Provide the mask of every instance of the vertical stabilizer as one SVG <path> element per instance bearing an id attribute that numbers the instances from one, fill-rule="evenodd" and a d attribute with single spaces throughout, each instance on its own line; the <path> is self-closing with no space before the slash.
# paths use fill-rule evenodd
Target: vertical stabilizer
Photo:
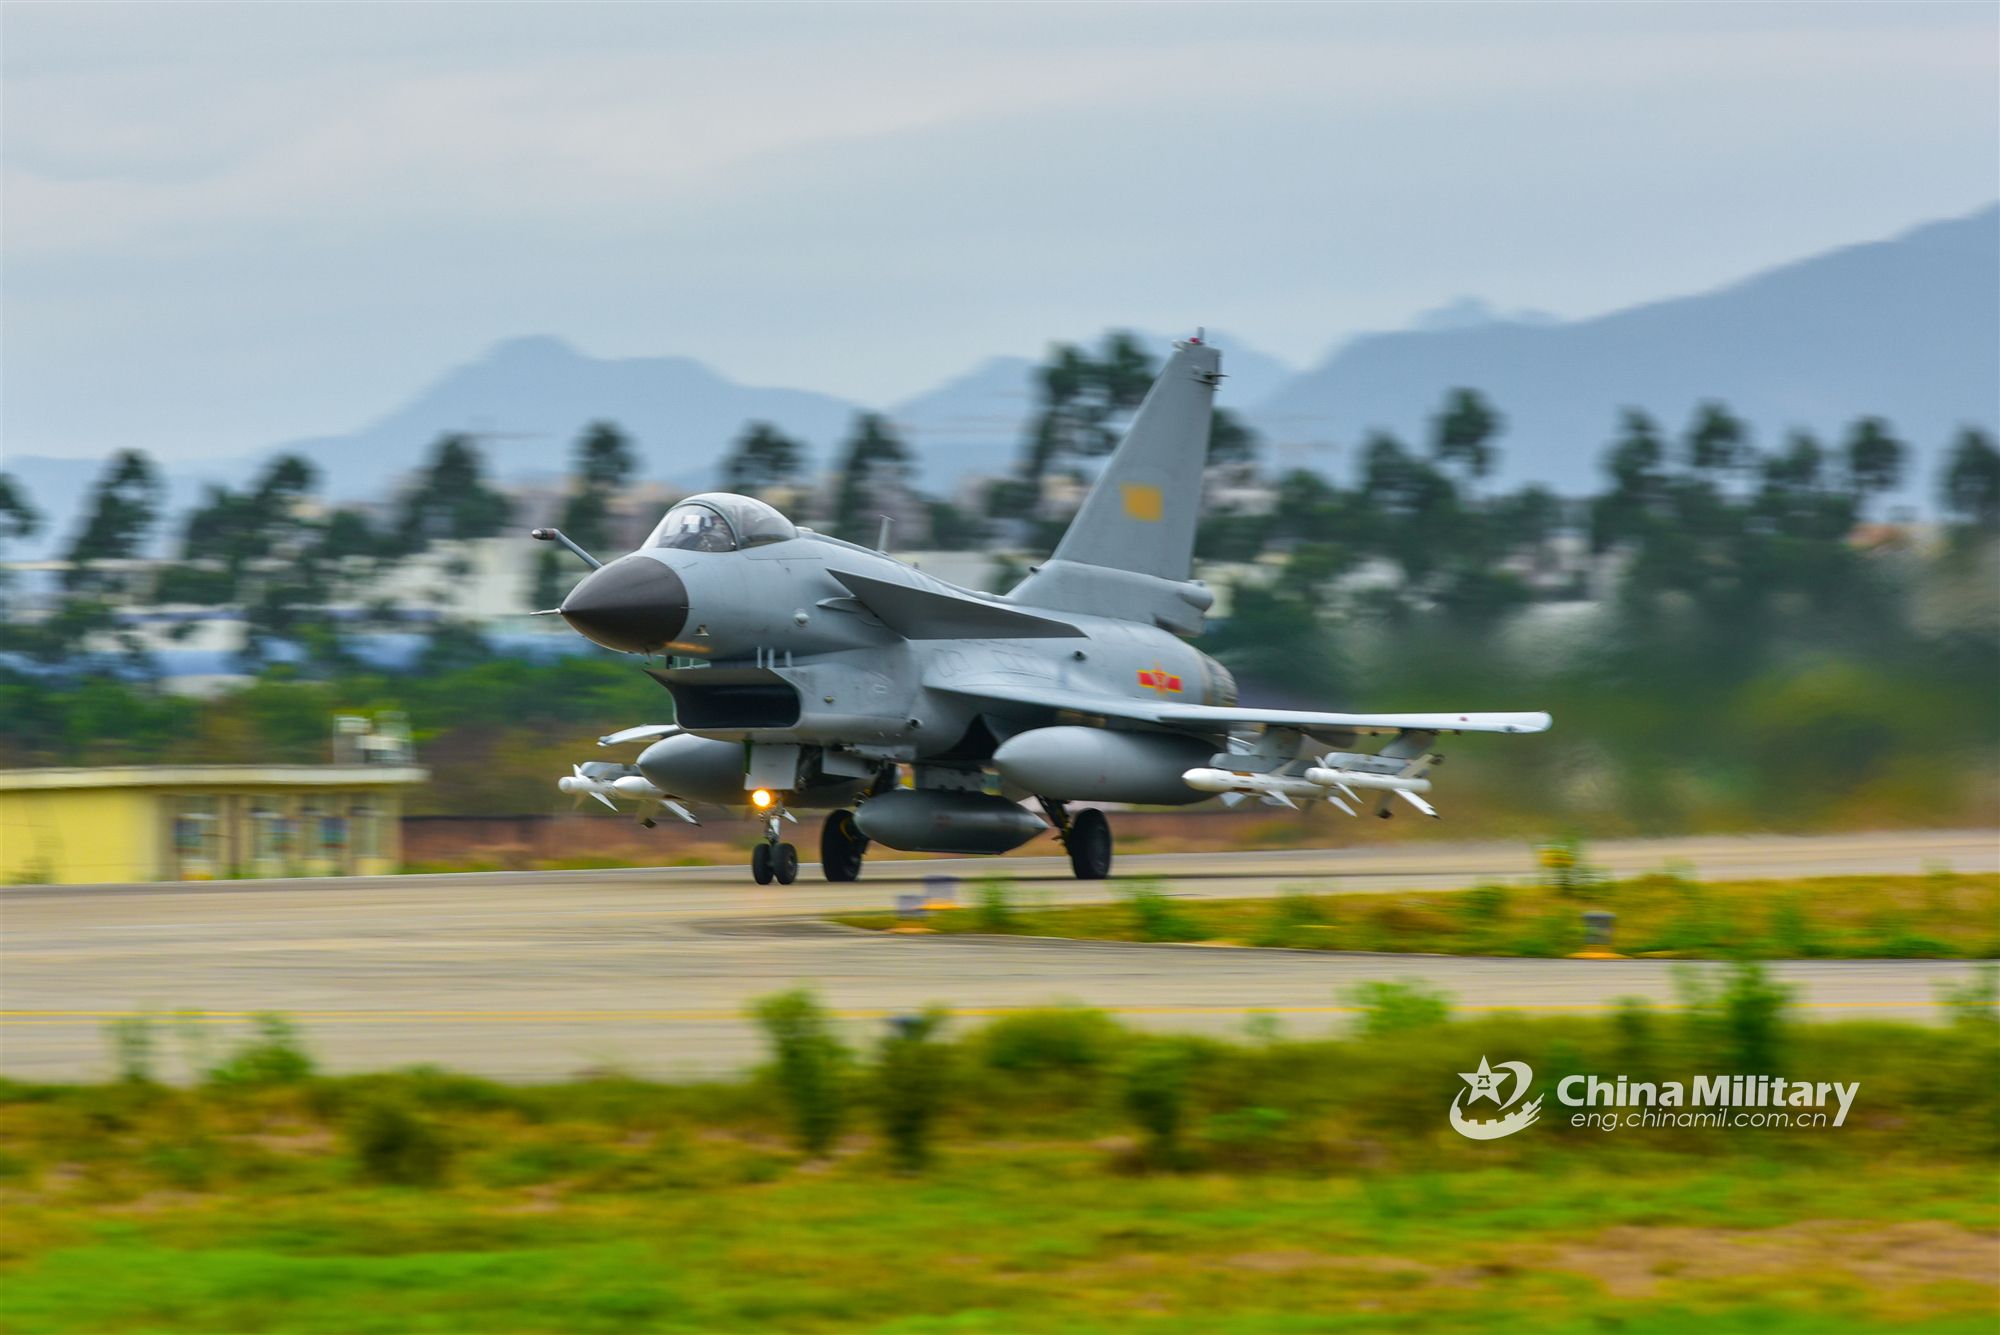
<path id="1" fill-rule="evenodd" d="M 1172 581 L 1188 580 L 1202 493 L 1214 394 L 1221 377 L 1219 352 L 1197 338 L 1175 344 L 1175 349 L 1054 552 L 1051 560 L 1132 572 Z"/>

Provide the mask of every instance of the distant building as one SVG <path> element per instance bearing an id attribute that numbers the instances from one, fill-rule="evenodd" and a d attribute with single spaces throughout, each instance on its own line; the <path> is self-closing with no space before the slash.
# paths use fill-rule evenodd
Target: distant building
<path id="1" fill-rule="evenodd" d="M 403 789 L 428 780 L 428 772 L 411 763 L 407 732 L 398 716 L 389 716 L 383 729 L 357 717 L 336 720 L 333 765 L 177 765 L 0 770 L 0 881 L 10 884 L 79 884 L 308 875 L 377 874 L 398 870 Z"/>

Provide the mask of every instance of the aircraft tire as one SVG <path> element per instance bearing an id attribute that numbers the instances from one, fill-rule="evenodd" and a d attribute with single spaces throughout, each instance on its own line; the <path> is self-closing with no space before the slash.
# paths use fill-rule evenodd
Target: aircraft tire
<path id="1" fill-rule="evenodd" d="M 759 843 L 753 847 L 751 862 L 752 875 L 758 885 L 769 885 L 773 879 L 774 871 L 771 845 L 767 843 Z"/>
<path id="2" fill-rule="evenodd" d="M 1113 840 L 1107 819 L 1100 810 L 1086 809 L 1077 814 L 1071 822 L 1066 839 L 1066 846 L 1075 878 L 1082 880 L 1104 879 L 1109 874 L 1112 862 Z"/>
<path id="3" fill-rule="evenodd" d="M 772 873 L 780 885 L 791 885 L 796 879 L 799 867 L 799 859 L 795 846 L 787 842 L 777 845 L 770 858 Z"/>
<path id="4" fill-rule="evenodd" d="M 829 813 L 822 828 L 821 843 L 821 864 L 825 879 L 830 882 L 850 882 L 858 879 L 861 872 L 864 853 L 869 841 L 858 831 L 852 811 L 840 809 Z"/>

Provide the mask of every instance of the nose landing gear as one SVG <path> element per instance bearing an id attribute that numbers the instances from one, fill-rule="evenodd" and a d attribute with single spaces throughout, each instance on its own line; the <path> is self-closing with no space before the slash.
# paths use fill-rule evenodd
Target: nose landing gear
<path id="1" fill-rule="evenodd" d="M 786 817 L 781 808 L 773 807 L 765 814 L 765 839 L 753 847 L 751 861 L 752 878 L 760 885 L 768 885 L 774 880 L 783 885 L 790 885 L 795 881 L 799 866 L 798 852 L 793 845 L 780 839 L 781 821 Z"/>

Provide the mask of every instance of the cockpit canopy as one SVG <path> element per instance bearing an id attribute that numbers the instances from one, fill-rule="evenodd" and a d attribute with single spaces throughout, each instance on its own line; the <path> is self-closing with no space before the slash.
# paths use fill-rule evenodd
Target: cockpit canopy
<path id="1" fill-rule="evenodd" d="M 702 493 L 683 500 L 671 508 L 647 540 L 646 547 L 712 552 L 726 552 L 797 538 L 798 529 L 777 509 L 755 498 L 729 493 Z"/>

